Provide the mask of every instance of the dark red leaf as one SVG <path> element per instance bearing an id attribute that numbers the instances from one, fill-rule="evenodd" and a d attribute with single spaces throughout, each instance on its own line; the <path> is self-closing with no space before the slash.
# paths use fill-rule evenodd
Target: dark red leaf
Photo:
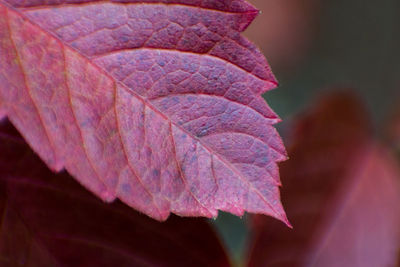
<path id="1" fill-rule="evenodd" d="M 179 215 L 215 217 L 220 209 L 240 216 L 246 211 L 271 215 L 287 223 L 279 198 L 279 175 L 276 163 L 286 159 L 285 149 L 273 125 L 280 120 L 260 95 L 275 87 L 277 83 L 265 59 L 258 49 L 240 34 L 259 12 L 244 0 L 142 0 L 118 1 L 0 0 L 0 108 L 2 115 L 6 114 L 34 150 L 52 170 L 59 171 L 64 168 L 82 184 L 105 201 L 112 201 L 117 197 L 134 208 L 159 220 L 165 220 L 171 212 Z"/>
<path id="2" fill-rule="evenodd" d="M 0 128 L 0 209 L 2 217 L 0 229 L 0 266 L 170 266 L 230 266 L 227 258 L 217 238 L 207 222 L 202 219 L 184 219 L 173 216 L 164 223 L 157 222 L 132 210 L 118 202 L 111 205 L 102 202 L 91 195 L 66 174 L 52 174 L 31 151 L 22 139 L 14 134 L 15 130 L 7 123 L 1 123 Z"/>
<path id="3" fill-rule="evenodd" d="M 399 171 L 397 163 L 386 149 L 372 140 L 365 112 L 355 97 L 344 93 L 338 93 L 322 100 L 318 107 L 299 122 L 294 135 L 295 140 L 289 152 L 290 160 L 281 165 L 282 179 L 285 183 L 282 200 L 286 207 L 288 215 L 293 224 L 294 230 L 287 229 L 266 218 L 256 217 L 254 239 L 249 266 L 347 266 L 351 267 L 382 266 L 394 266 L 399 243 L 398 231 L 400 223 L 399 203 L 400 199 Z"/>

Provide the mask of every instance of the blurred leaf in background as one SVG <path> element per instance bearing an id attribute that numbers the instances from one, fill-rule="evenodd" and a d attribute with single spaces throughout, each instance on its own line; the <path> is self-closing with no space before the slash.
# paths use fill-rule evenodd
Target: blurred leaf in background
<path id="1" fill-rule="evenodd" d="M 336 266 L 353 267 L 394 266 L 399 248 L 400 210 L 398 203 L 400 202 L 400 175 L 398 163 L 388 149 L 372 138 L 366 111 L 362 107 L 357 98 L 351 94 L 341 92 L 319 99 L 307 116 L 298 119 L 293 135 L 294 141 L 289 150 L 290 160 L 281 164 L 281 178 L 285 185 L 282 192 L 282 199 L 294 229 L 288 229 L 279 223 L 264 216 L 253 216 L 254 232 L 249 258 L 249 266 Z"/>
<path id="2" fill-rule="evenodd" d="M 229 266 L 229 261 L 215 233 L 205 219 L 195 218 L 190 219 L 173 216 L 163 223 L 154 220 L 129 208 L 118 201 L 111 204 L 105 203 L 83 188 L 69 175 L 65 173 L 55 174 L 37 157 L 8 121 L 1 121 L 0 126 L 0 207 L 1 216 L 0 233 L 0 266 L 86 266 L 100 267 L 117 266 Z"/>

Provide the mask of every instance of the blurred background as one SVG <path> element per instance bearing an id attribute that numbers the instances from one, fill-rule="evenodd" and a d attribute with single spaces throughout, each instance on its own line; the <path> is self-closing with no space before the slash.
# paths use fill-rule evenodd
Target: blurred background
<path id="1" fill-rule="evenodd" d="M 259 46 L 268 60 L 280 84 L 279 88 L 267 93 L 264 98 L 283 120 L 277 127 L 286 143 L 288 143 L 287 129 L 291 127 L 294 118 L 307 109 L 319 97 L 336 88 L 351 88 L 366 105 L 370 115 L 375 135 L 380 136 L 396 109 L 400 110 L 400 0 L 367 1 L 363 0 L 337 0 L 333 1 L 315 0 L 248 0 L 262 12 L 244 34 Z M 248 225 L 248 215 L 239 218 L 226 214 L 221 214 L 217 220 L 212 222 L 224 239 L 225 244 L 238 264 L 242 261 L 249 241 L 250 231 Z"/>
<path id="2" fill-rule="evenodd" d="M 337 0 L 333 1 L 315 0 L 250 0 L 261 12 L 245 34 L 262 49 L 280 83 L 280 88 L 265 95 L 269 103 L 284 120 L 309 103 L 314 95 L 336 86 L 342 86 L 354 88 L 367 103 L 376 122 L 386 116 L 389 108 L 398 103 L 400 84 L 400 2 L 396 0 L 369 1 L 361 0 Z"/>

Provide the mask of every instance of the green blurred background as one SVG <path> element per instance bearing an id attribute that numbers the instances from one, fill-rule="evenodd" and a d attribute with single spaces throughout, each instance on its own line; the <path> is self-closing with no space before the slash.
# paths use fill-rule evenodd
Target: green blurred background
<path id="1" fill-rule="evenodd" d="M 267 93 L 265 97 L 269 104 L 284 120 L 277 126 L 287 143 L 286 129 L 290 128 L 292 118 L 310 106 L 316 98 L 328 91 L 343 88 L 354 90 L 366 103 L 374 123 L 376 133 L 380 135 L 395 108 L 400 109 L 400 0 L 337 0 L 333 1 L 323 0 L 248 0 L 262 12 L 244 34 L 262 49 L 280 83 L 279 88 Z M 247 248 L 250 232 L 246 224 L 248 215 L 239 218 L 222 212 L 216 221 L 211 221 L 223 238 L 223 242 L 237 265 L 241 265 Z"/>

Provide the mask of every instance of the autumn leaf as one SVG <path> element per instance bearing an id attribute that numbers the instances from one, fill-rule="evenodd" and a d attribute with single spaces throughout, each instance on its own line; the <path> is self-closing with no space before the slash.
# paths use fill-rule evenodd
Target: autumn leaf
<path id="1" fill-rule="evenodd" d="M 185 219 L 174 216 L 163 223 L 157 222 L 128 208 L 117 201 L 111 205 L 104 203 L 85 190 L 65 173 L 53 174 L 32 152 L 22 138 L 15 134 L 10 123 L 1 123 L 0 128 L 0 206 L 1 215 L 0 236 L 0 266 L 157 266 L 230 266 L 227 258 L 217 238 L 208 223 L 202 219 Z"/>
<path id="2" fill-rule="evenodd" d="M 289 151 L 290 160 L 281 165 L 282 180 L 285 184 L 282 200 L 295 230 L 286 229 L 268 218 L 254 217 L 254 238 L 248 266 L 347 266 L 351 267 L 386 266 L 394 266 L 399 246 L 399 238 L 400 212 L 398 207 L 400 192 L 399 182 L 400 172 L 396 161 L 387 149 L 373 140 L 365 111 L 355 97 L 347 93 L 336 93 L 323 99 L 309 114 L 299 121 L 294 132 L 294 141 Z"/>
<path id="3" fill-rule="evenodd" d="M 244 0 L 201 1 L 197 0 L 141 1 L 80 1 L 0 0 L 0 109 L 2 116 L 6 115 L 36 152 L 52 170 L 59 171 L 64 168 L 83 185 L 105 201 L 112 201 L 117 197 L 132 207 L 158 220 L 165 220 L 171 212 L 183 216 L 197 216 L 216 217 L 219 209 L 241 216 L 245 211 L 270 215 L 288 223 L 279 199 L 279 176 L 277 162 L 287 159 L 285 149 L 273 125 L 280 120 L 264 101 L 261 94 L 275 87 L 277 83 L 265 59 L 258 49 L 240 34 L 259 12 Z"/>

